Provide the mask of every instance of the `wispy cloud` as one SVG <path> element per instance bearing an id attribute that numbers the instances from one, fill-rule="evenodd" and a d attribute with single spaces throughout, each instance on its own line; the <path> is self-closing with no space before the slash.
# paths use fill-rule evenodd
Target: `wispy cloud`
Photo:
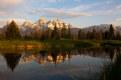
<path id="1" fill-rule="evenodd" d="M 63 9 L 51 8 L 44 8 L 36 10 L 27 10 L 27 13 L 32 14 L 36 14 L 34 15 L 42 13 L 41 14 L 46 17 L 63 18 L 66 19 L 70 18 L 74 18 L 86 16 L 90 16 L 105 15 L 116 14 L 120 14 L 121 12 L 120 6 L 121 7 L 120 5 L 118 5 L 111 9 L 106 9 L 102 10 L 104 9 L 100 10 L 91 10 L 91 8 L 95 7 L 99 7 L 105 4 L 103 3 L 92 3 L 94 4 L 82 5 L 67 9 Z"/>
<path id="2" fill-rule="evenodd" d="M 3 16 L 6 14 L 2 11 L 0 11 L 0 15 Z"/>
<path id="3" fill-rule="evenodd" d="M 46 8 L 42 9 L 43 12 L 44 10 L 45 15 L 44 13 L 44 16 L 49 17 L 62 18 L 73 18 L 86 16 L 90 16 L 90 14 L 84 13 L 76 13 L 63 10 L 60 10 L 52 8 Z M 48 15 L 48 13 L 49 13 L 49 14 Z M 41 10 L 40 10 L 40 11 L 41 11 Z"/>
<path id="4" fill-rule="evenodd" d="M 116 8 L 117 9 L 121 9 L 121 5 L 117 5 Z"/>
<path id="5" fill-rule="evenodd" d="M 14 16 L 13 15 L 15 16 L 16 13 L 20 11 L 22 7 L 21 8 L 21 4 L 22 4 L 26 1 L 28 0 L 0 0 L 0 17 L 3 16 L 12 16 L 10 15 Z M 20 14 L 19 13 L 19 15 L 20 15 Z"/>
<path id="6" fill-rule="evenodd" d="M 84 11 L 90 8 L 92 8 L 88 5 L 89 6 L 82 5 L 81 6 L 77 6 L 73 8 L 69 9 L 68 10 L 68 11 L 75 12 L 79 12 Z"/>
<path id="7" fill-rule="evenodd" d="M 121 17 L 119 18 L 117 18 L 110 23 L 117 25 L 121 20 Z"/>
<path id="8" fill-rule="evenodd" d="M 83 0 L 72 0 L 76 2 L 81 2 Z"/>
<path id="9" fill-rule="evenodd" d="M 64 9 L 50 8 L 44 8 L 36 10 L 27 10 L 26 12 L 30 14 L 34 14 L 32 15 L 36 14 L 34 15 L 42 13 L 41 14 L 43 13 L 43 16 L 47 17 L 62 18 L 66 19 L 70 18 L 74 18 L 86 16 L 93 16 L 91 15 L 95 13 L 83 12 L 86 11 L 87 11 L 91 8 L 97 6 L 102 5 L 102 3 L 95 3 L 91 4 L 83 5 L 73 7 L 73 8 L 66 9 L 62 8 Z"/>
<path id="10" fill-rule="evenodd" d="M 64 0 L 48 0 L 48 2 L 53 3 L 60 2 L 64 2 Z"/>
<path id="11" fill-rule="evenodd" d="M 107 0 L 106 3 L 109 4 L 114 2 L 115 1 L 119 1 L 117 0 Z"/>
<path id="12" fill-rule="evenodd" d="M 8 7 L 16 5 L 23 3 L 25 0 L 0 0 L 0 9 L 10 8 Z"/>
<path id="13" fill-rule="evenodd" d="M 106 10 L 93 11 L 87 12 L 88 13 L 89 13 L 93 16 L 106 15 L 119 14 L 121 14 L 121 10 L 117 10 L 113 9 L 114 10 L 108 9 Z"/>
<path id="14" fill-rule="evenodd" d="M 86 13 L 80 13 L 68 11 L 56 9 L 54 8 L 42 8 L 44 9 L 40 9 L 35 11 L 31 10 L 32 11 L 26 11 L 31 14 L 36 14 L 41 12 L 42 14 L 43 12 L 43 16 L 48 17 L 61 18 L 68 19 L 69 18 L 73 18 L 87 16 L 92 16 L 90 14 Z"/>
<path id="15" fill-rule="evenodd" d="M 72 9 L 68 9 L 68 11 L 76 12 L 87 11 L 91 8 L 99 6 L 105 4 L 103 3 L 95 3 L 91 4 L 81 5 L 71 8 Z"/>

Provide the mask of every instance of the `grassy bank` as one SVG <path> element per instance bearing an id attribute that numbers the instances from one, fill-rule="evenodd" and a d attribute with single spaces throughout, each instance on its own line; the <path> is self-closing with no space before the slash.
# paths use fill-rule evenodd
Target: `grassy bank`
<path id="1" fill-rule="evenodd" d="M 11 41 L 8 40 L 4 41 L 0 41 L 0 48 L 29 48 L 27 49 L 36 48 L 47 48 L 58 47 L 56 48 L 60 47 L 58 48 L 62 47 L 66 47 L 70 48 L 75 47 L 89 47 L 93 45 L 92 43 L 83 41 L 79 41 L 67 40 L 48 40 L 44 41 L 30 40 L 17 40 Z"/>
<path id="2" fill-rule="evenodd" d="M 95 46 L 121 46 L 121 40 L 85 40 L 85 42 L 91 43 Z"/>
<path id="3" fill-rule="evenodd" d="M 6 40 L 4 41 L 0 41 L 0 48 L 29 48 L 27 49 L 36 48 L 51 48 L 53 47 L 62 48 L 60 47 L 64 48 L 62 47 L 73 48 L 81 48 L 90 47 L 94 47 L 109 46 L 121 46 L 121 41 L 115 40 L 47 40 L 43 41 L 31 40 L 16 40 L 12 41 Z"/>

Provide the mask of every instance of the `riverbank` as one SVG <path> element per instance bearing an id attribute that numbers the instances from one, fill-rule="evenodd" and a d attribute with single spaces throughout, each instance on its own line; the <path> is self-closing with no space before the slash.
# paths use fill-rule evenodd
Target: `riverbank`
<path id="1" fill-rule="evenodd" d="M 21 48 L 19 49 L 24 48 L 30 49 L 35 48 L 50 48 L 54 47 L 59 48 L 63 47 L 61 48 L 65 47 L 70 48 L 76 48 L 74 47 L 78 48 L 93 47 L 109 46 L 121 46 L 121 41 L 117 40 L 47 40 L 43 41 L 33 40 L 14 40 L 12 41 L 7 40 L 3 41 L 0 41 L 0 48 Z"/>

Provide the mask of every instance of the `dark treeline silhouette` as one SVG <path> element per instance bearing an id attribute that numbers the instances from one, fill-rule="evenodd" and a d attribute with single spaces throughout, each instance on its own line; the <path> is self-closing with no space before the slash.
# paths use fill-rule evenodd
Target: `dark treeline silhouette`
<path id="1" fill-rule="evenodd" d="M 90 39 L 103 40 L 121 40 L 121 37 L 120 32 L 115 32 L 113 25 L 111 23 L 109 30 L 108 30 L 104 32 L 100 30 L 101 31 L 97 31 L 93 28 L 94 29 L 90 32 L 85 32 L 84 30 L 80 29 L 78 33 L 78 39 Z"/>
<path id="2" fill-rule="evenodd" d="M 75 31 L 73 30 L 72 32 L 73 27 L 72 29 L 70 24 L 69 23 L 68 28 L 64 23 L 62 28 L 57 28 L 57 24 L 55 22 L 54 27 L 54 29 L 52 29 L 48 27 L 48 28 L 46 31 L 44 28 L 44 24 L 42 29 L 34 29 L 34 31 L 29 34 L 28 35 L 28 31 L 26 30 L 24 35 L 20 34 L 20 31 L 18 25 L 14 22 L 16 21 L 12 21 L 9 25 L 8 23 L 6 26 L 5 25 L 2 31 L 2 33 L 0 33 L 0 38 L 1 40 L 4 39 L 10 40 L 15 39 L 26 39 L 35 40 L 33 39 L 42 40 L 49 40 L 58 39 L 56 40 L 65 39 L 80 40 L 90 39 L 89 40 L 95 39 L 96 40 L 121 40 L 121 37 L 120 32 L 117 31 L 116 33 L 115 30 L 112 24 L 110 26 L 109 30 L 105 31 L 106 32 L 99 30 L 101 31 L 96 31 L 93 27 L 93 30 L 88 32 L 84 31 L 86 30 L 81 29 L 77 31 Z"/>

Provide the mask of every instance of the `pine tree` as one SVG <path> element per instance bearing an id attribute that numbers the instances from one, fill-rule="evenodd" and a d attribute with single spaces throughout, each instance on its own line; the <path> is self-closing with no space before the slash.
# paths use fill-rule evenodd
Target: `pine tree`
<path id="1" fill-rule="evenodd" d="M 35 39 L 36 39 L 40 40 L 42 35 L 41 32 L 41 30 L 36 30 L 34 33 Z"/>
<path id="2" fill-rule="evenodd" d="M 31 36 L 32 33 L 30 34 L 29 35 L 27 30 L 26 30 L 24 35 L 24 39 L 31 39 L 32 38 L 32 34 Z"/>
<path id="3" fill-rule="evenodd" d="M 104 40 L 108 39 L 108 36 L 109 32 L 107 31 L 106 30 L 103 34 L 103 38 Z"/>
<path id="4" fill-rule="evenodd" d="M 45 37 L 45 33 L 44 26 L 41 31 L 41 36 L 40 40 L 45 40 L 46 38 Z"/>
<path id="5" fill-rule="evenodd" d="M 81 28 L 78 32 L 78 39 L 82 39 L 82 30 Z"/>
<path id="6" fill-rule="evenodd" d="M 119 31 L 116 33 L 116 40 L 121 40 L 121 35 Z"/>
<path id="7" fill-rule="evenodd" d="M 52 32 L 51 38 L 52 37 L 53 39 L 57 39 L 58 37 L 58 33 L 57 24 L 55 24 L 54 29 Z"/>
<path id="8" fill-rule="evenodd" d="M 61 38 L 67 38 L 66 29 L 67 31 L 65 23 L 63 23 L 63 28 L 61 30 Z"/>
<path id="9" fill-rule="evenodd" d="M 72 34 L 72 38 L 73 40 L 77 40 L 78 39 L 78 35 L 75 30 Z"/>
<path id="10" fill-rule="evenodd" d="M 114 28 L 112 24 L 111 23 L 109 30 L 108 39 L 115 39 Z"/>
<path id="11" fill-rule="evenodd" d="M 10 40 L 15 39 L 20 39 L 21 37 L 18 26 L 13 20 L 9 25 L 7 29 L 6 30 L 6 39 Z"/>
<path id="12" fill-rule="evenodd" d="M 4 56 L 3 57 L 5 58 L 7 65 L 12 71 L 12 73 L 18 64 L 20 60 L 22 54 L 16 53 L 6 53 L 2 55 Z"/>
<path id="13" fill-rule="evenodd" d="M 91 39 L 97 39 L 97 35 L 96 37 L 97 33 L 96 30 L 93 28 L 92 32 Z"/>
<path id="14" fill-rule="evenodd" d="M 49 39 L 47 40 L 51 39 L 52 31 L 49 27 L 48 30 L 46 32 L 46 39 Z"/>
<path id="15" fill-rule="evenodd" d="M 98 40 L 102 40 L 103 38 L 103 33 L 104 32 L 101 31 L 97 32 L 97 38 Z"/>
<path id="16" fill-rule="evenodd" d="M 85 31 L 84 32 L 81 28 L 78 32 L 78 39 L 85 39 L 86 36 Z"/>
<path id="17" fill-rule="evenodd" d="M 68 39 L 71 39 L 71 27 L 70 29 L 71 25 L 69 23 L 68 28 L 67 35 Z"/>
<path id="18" fill-rule="evenodd" d="M 30 39 L 36 39 L 35 36 L 35 32 L 31 32 L 30 37 Z"/>
<path id="19" fill-rule="evenodd" d="M 4 34 L 2 33 L 0 33 L 0 40 L 4 40 L 5 38 Z"/>
<path id="20" fill-rule="evenodd" d="M 91 32 L 87 32 L 86 35 L 86 39 L 91 39 Z"/>

